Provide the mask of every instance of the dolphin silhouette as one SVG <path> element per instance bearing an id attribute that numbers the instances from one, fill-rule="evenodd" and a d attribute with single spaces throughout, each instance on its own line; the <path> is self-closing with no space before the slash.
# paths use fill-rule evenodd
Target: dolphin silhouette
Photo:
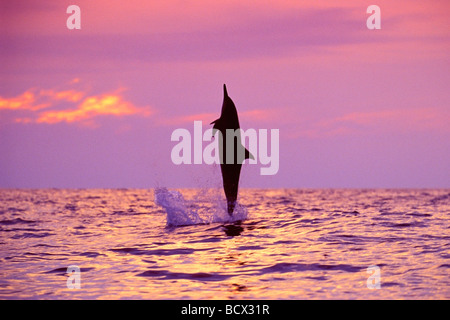
<path id="1" fill-rule="evenodd" d="M 239 180 L 242 163 L 245 159 L 254 159 L 253 155 L 242 145 L 241 141 L 240 128 L 237 111 L 234 103 L 228 95 L 226 86 L 224 83 L 224 98 L 220 116 L 221 117 L 210 123 L 214 124 L 213 129 L 213 134 L 215 134 L 218 129 L 221 133 L 222 139 L 219 139 L 219 153 L 221 170 L 223 181 L 224 192 L 227 200 L 227 210 L 229 215 L 232 216 L 236 204 Z M 227 157 L 227 151 L 229 151 L 228 158 Z"/>

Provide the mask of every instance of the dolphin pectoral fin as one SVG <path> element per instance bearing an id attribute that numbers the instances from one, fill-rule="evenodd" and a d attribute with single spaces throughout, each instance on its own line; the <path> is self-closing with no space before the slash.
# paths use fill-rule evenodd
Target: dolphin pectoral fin
<path id="1" fill-rule="evenodd" d="M 247 149 L 245 149 L 245 158 L 243 159 L 250 159 L 254 160 L 255 159 L 252 153 L 249 153 L 251 152 Z"/>
<path id="2" fill-rule="evenodd" d="M 212 132 L 213 136 L 216 134 L 217 130 L 219 130 L 218 127 L 218 123 L 220 119 L 221 118 L 217 119 L 210 123 L 210 124 L 214 124 Z"/>

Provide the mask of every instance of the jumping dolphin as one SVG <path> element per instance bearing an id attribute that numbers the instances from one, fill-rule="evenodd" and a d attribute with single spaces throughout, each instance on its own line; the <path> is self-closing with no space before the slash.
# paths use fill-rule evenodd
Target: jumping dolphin
<path id="1" fill-rule="evenodd" d="M 219 153 L 221 170 L 225 195 L 227 200 L 227 210 L 229 215 L 232 216 L 236 204 L 239 180 L 242 163 L 245 159 L 254 159 L 253 155 L 243 146 L 241 142 L 240 127 L 236 108 L 232 100 L 228 95 L 226 86 L 224 83 L 224 98 L 220 118 L 212 122 L 213 126 L 213 134 L 217 130 L 221 132 L 222 139 L 219 139 Z M 232 156 L 230 152 L 227 160 L 227 150 L 229 151 L 233 151 Z"/>

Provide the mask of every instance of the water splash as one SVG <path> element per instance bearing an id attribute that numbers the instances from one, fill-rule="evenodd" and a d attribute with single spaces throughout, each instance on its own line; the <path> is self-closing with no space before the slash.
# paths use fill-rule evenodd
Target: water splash
<path id="1" fill-rule="evenodd" d="M 167 219 L 167 226 L 182 226 L 200 224 L 207 224 L 220 222 L 225 223 L 238 221 L 247 219 L 248 211 L 243 205 L 237 204 L 232 217 L 230 217 L 226 209 L 226 202 L 218 196 L 218 194 L 210 189 L 208 190 L 203 190 L 194 196 L 193 200 L 186 200 L 180 192 L 175 190 L 170 190 L 163 188 L 155 188 L 155 203 L 160 206 L 166 211 Z"/>

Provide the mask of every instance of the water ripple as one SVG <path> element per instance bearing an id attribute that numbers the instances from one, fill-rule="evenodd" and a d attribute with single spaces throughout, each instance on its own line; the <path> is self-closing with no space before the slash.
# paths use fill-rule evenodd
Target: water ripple
<path id="1" fill-rule="evenodd" d="M 182 279 L 200 281 L 223 281 L 233 276 L 229 275 L 216 273 L 192 273 L 172 272 L 165 270 L 148 270 L 137 275 L 137 276 L 155 278 L 169 280 L 177 280 Z"/>
<path id="2" fill-rule="evenodd" d="M 207 219 L 223 211 L 224 205 L 223 189 L 182 189 L 170 194 L 182 196 L 187 209 L 197 212 L 202 219 L 200 225 L 188 216 L 188 226 L 178 227 L 179 223 L 167 228 L 167 212 L 156 204 L 154 190 L 123 189 L 119 190 L 66 190 L 62 189 L 14 190 L 4 189 L 0 191 L 0 256 L 1 266 L 0 297 L 4 299 L 72 299 L 75 293 L 66 287 L 67 267 L 73 265 L 81 266 L 81 290 L 75 292 L 76 297 L 102 299 L 115 298 L 170 299 L 372 299 L 450 299 L 449 262 L 450 190 L 415 190 L 241 189 L 239 195 L 241 214 L 236 221 L 230 220 L 227 213 L 219 219 Z M 378 266 L 381 273 L 381 290 L 367 289 L 368 266 Z"/>
<path id="3" fill-rule="evenodd" d="M 344 264 L 331 265 L 314 263 L 313 264 L 291 263 L 278 263 L 276 264 L 259 270 L 259 274 L 276 273 L 298 272 L 309 271 L 338 271 L 353 272 L 357 272 L 362 271 L 363 267 L 356 266 Z"/>

